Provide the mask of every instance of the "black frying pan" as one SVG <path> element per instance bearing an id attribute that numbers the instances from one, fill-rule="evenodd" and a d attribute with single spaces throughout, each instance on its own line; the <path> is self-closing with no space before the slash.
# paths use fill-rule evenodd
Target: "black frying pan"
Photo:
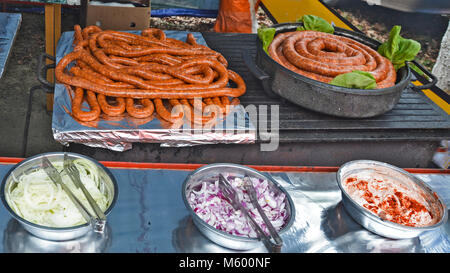
<path id="1" fill-rule="evenodd" d="M 266 93 L 272 97 L 282 97 L 302 107 L 315 111 L 335 116 L 353 118 L 364 118 L 376 116 L 383 114 L 391 110 L 397 103 L 403 90 L 410 84 L 411 78 L 411 72 L 408 64 L 397 71 L 397 80 L 395 85 L 387 88 L 368 90 L 346 88 L 317 81 L 294 72 L 286 68 L 275 61 L 263 50 L 262 42 L 257 38 L 257 52 L 255 61 L 246 51 L 243 56 L 244 60 L 251 73 L 260 80 Z M 351 38 L 376 50 L 380 44 L 379 42 L 359 33 L 336 27 L 334 34 L 346 37 Z M 276 29 L 276 34 L 295 30 L 303 23 L 285 23 L 272 26 Z M 427 89 L 436 83 L 436 78 L 427 71 L 427 75 L 433 79 L 432 83 L 414 88 Z"/>

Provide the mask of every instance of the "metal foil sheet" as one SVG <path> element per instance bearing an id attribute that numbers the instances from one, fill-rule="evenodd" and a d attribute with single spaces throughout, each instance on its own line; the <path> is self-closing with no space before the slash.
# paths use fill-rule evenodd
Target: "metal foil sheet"
<path id="1" fill-rule="evenodd" d="M 206 253 L 212 252 L 225 253 L 238 251 L 224 248 L 214 243 L 203 236 L 193 223 L 192 219 L 181 198 L 182 183 L 190 172 L 155 169 L 118 169 L 110 168 L 118 183 L 119 195 L 116 205 L 108 217 L 107 231 L 103 237 L 91 232 L 77 240 L 62 242 L 51 242 L 37 238 L 25 231 L 18 222 L 10 216 L 4 207 L 0 207 L 0 252 L 68 252 L 151 253 Z M 311 252 L 340 253 L 421 252 L 450 253 L 450 226 L 449 221 L 438 230 L 427 232 L 416 238 L 396 240 L 379 236 L 365 229 L 352 219 L 346 211 L 341 202 L 341 193 L 337 184 L 336 173 L 291 172 L 293 173 L 268 173 L 286 189 L 294 202 L 296 214 L 292 227 L 282 235 L 284 245 L 282 252 L 296 253 Z M 416 174 L 444 199 L 445 205 L 450 206 L 450 175 L 440 174 Z M 12 165 L 0 165 L 0 176 L 4 176 Z M 263 245 L 247 252 L 267 252 Z"/>
<path id="2" fill-rule="evenodd" d="M 98 120 L 80 123 L 71 116 L 71 105 L 70 92 L 65 85 L 56 83 L 54 93 L 54 101 L 52 121 L 52 128 L 54 139 L 64 145 L 71 143 L 80 143 L 88 146 L 104 148 L 116 151 L 124 151 L 132 148 L 132 143 L 159 143 L 163 146 L 179 147 L 206 144 L 250 144 L 256 142 L 256 130 L 243 106 L 237 105 L 233 107 L 226 117 L 218 117 L 212 126 L 201 128 L 192 126 L 186 121 L 182 124 L 171 124 L 159 119 L 156 113 L 146 119 L 135 119 L 126 114 L 118 117 L 109 117 L 102 114 Z M 73 31 L 63 33 L 58 43 L 56 57 L 57 63 L 64 56 L 73 50 Z M 188 32 L 184 31 L 164 31 L 168 37 L 184 41 Z M 193 34 L 199 44 L 207 45 L 201 33 L 195 32 Z M 139 33 L 134 31 L 130 32 Z"/>
<path id="3" fill-rule="evenodd" d="M 0 79 L 5 72 L 7 61 L 9 57 L 14 42 L 22 20 L 22 15 L 18 13 L 4 13 L 0 12 Z"/>

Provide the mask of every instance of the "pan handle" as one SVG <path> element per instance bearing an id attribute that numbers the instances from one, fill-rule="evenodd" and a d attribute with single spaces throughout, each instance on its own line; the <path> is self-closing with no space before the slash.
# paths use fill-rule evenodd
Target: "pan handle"
<path id="1" fill-rule="evenodd" d="M 271 88 L 271 79 L 269 75 L 268 75 L 256 65 L 256 64 L 253 57 L 246 51 L 244 51 L 243 53 L 242 51 L 242 56 L 244 63 L 247 67 L 253 76 L 260 80 L 262 84 L 264 90 L 267 95 L 272 98 L 279 98 L 279 96 L 274 93 Z"/>
<path id="2" fill-rule="evenodd" d="M 429 89 L 434 86 L 437 82 L 438 80 L 436 76 L 431 73 L 420 64 L 418 62 L 414 61 L 411 62 L 426 75 L 431 79 L 431 82 L 421 85 L 418 86 L 414 85 L 412 87 L 413 89 L 420 90 Z M 411 69 L 411 67 L 408 61 L 407 64 Z"/>

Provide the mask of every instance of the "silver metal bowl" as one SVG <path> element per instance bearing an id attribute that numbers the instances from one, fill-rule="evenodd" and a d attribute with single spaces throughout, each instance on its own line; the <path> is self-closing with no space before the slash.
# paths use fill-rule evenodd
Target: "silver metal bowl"
<path id="1" fill-rule="evenodd" d="M 289 215 L 284 227 L 278 232 L 281 235 L 290 228 L 294 221 L 295 215 L 295 209 L 293 201 L 285 189 L 280 186 L 275 180 L 253 169 L 242 165 L 222 163 L 217 163 L 204 166 L 191 173 L 185 180 L 182 187 L 182 197 L 186 207 L 189 211 L 196 226 L 202 234 L 215 243 L 224 247 L 237 250 L 250 250 L 262 245 L 262 243 L 258 238 L 254 238 L 232 235 L 226 232 L 217 229 L 203 221 L 192 209 L 188 201 L 188 197 L 192 190 L 198 190 L 202 182 L 209 180 L 214 177 L 218 177 L 218 173 L 228 173 L 243 177 L 246 173 L 248 176 L 267 180 L 272 190 L 276 193 L 283 192 L 286 197 L 286 206 L 288 215 Z"/>
<path id="2" fill-rule="evenodd" d="M 63 161 L 64 153 L 62 152 L 54 152 L 50 153 L 44 153 L 28 158 L 17 164 L 5 175 L 0 188 L 0 194 L 3 204 L 12 216 L 14 218 L 21 223 L 25 230 L 38 237 L 46 240 L 59 241 L 73 240 L 84 235 L 92 229 L 88 223 L 81 225 L 70 227 L 58 228 L 39 225 L 31 222 L 23 218 L 13 211 L 8 202 L 8 196 L 7 191 L 17 183 L 15 179 L 27 172 L 40 168 L 41 162 L 43 156 L 47 157 L 52 162 Z M 102 189 L 109 201 L 109 206 L 105 212 L 105 215 L 108 215 L 114 206 L 118 196 L 118 186 L 116 180 L 109 170 L 94 159 L 83 155 L 72 153 L 66 153 L 70 159 L 83 159 L 91 162 L 98 166 L 99 172 L 103 182 Z"/>
<path id="3" fill-rule="evenodd" d="M 395 239 L 404 239 L 417 237 L 424 232 L 436 229 L 447 222 L 448 214 L 446 206 L 441 197 L 420 179 L 404 170 L 386 163 L 368 160 L 357 160 L 346 163 L 340 167 L 337 173 L 337 179 L 342 195 L 342 201 L 345 208 L 354 219 L 357 222 L 370 231 L 384 237 Z M 429 204 L 433 214 L 439 217 L 439 221 L 432 225 L 421 227 L 414 227 L 398 224 L 381 218 L 362 206 L 352 199 L 346 191 L 342 184 L 347 177 L 362 170 L 370 170 L 390 177 L 414 190 L 425 192 L 424 196 Z"/>

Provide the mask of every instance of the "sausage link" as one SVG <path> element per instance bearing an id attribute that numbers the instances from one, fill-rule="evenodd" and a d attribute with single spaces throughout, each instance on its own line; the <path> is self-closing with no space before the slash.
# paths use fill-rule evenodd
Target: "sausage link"
<path id="1" fill-rule="evenodd" d="M 203 110 L 206 105 L 206 103 L 202 101 L 204 100 L 198 99 L 188 99 L 189 103 L 196 111 L 203 112 Z"/>
<path id="2" fill-rule="evenodd" d="M 186 98 L 226 96 L 233 97 L 238 97 L 245 93 L 246 89 L 245 84 L 241 77 L 236 73 L 230 70 L 222 70 L 223 65 L 218 65 L 219 79 L 207 86 L 194 84 L 184 85 L 172 85 L 168 87 L 151 85 L 147 84 L 139 78 L 131 76 L 125 76 L 117 71 L 112 69 L 105 68 L 92 57 L 87 54 L 84 50 L 79 50 L 68 54 L 60 60 L 55 70 L 55 74 L 59 82 L 70 85 L 88 89 L 108 96 L 119 97 L 150 98 L 164 98 L 168 99 L 175 98 Z M 64 68 L 68 66 L 71 62 L 78 59 L 80 59 L 87 63 L 98 72 L 115 80 L 125 80 L 123 81 L 142 88 L 135 89 L 133 88 L 119 88 L 107 87 L 76 76 L 70 76 L 64 73 Z M 237 88 L 223 87 L 228 81 L 227 78 L 233 81 L 237 84 Z M 203 60 L 205 63 L 214 62 L 209 60 Z"/>
<path id="3" fill-rule="evenodd" d="M 86 93 L 86 99 L 90 108 L 89 112 L 82 109 L 82 103 L 84 99 L 84 90 L 80 88 L 75 88 L 75 94 L 74 98 L 72 102 L 72 113 L 75 118 L 81 121 L 92 121 L 97 119 L 100 115 L 101 111 L 97 101 L 96 96 L 94 92 L 88 90 Z"/>
<path id="4" fill-rule="evenodd" d="M 146 118 L 152 115 L 154 111 L 154 106 L 153 102 L 149 99 L 140 99 L 139 101 L 141 105 L 141 107 L 136 106 L 133 98 L 126 98 L 126 110 L 129 115 L 136 118 Z"/>
<path id="5" fill-rule="evenodd" d="M 115 100 L 114 104 L 109 103 L 108 100 L 105 95 L 101 94 L 98 94 L 97 97 L 99 106 L 104 113 L 109 116 L 118 116 L 124 113 L 126 109 L 126 105 L 125 100 L 124 98 L 120 98 L 118 97 L 113 99 Z"/>
<path id="6" fill-rule="evenodd" d="M 115 56 L 109 56 L 109 59 L 112 61 L 122 65 L 131 66 L 138 66 L 140 63 L 138 61 L 128 58 L 119 57 Z"/>
<path id="7" fill-rule="evenodd" d="M 80 25 L 75 25 L 74 28 L 74 32 L 73 45 L 75 46 L 80 43 L 80 42 L 84 40 L 83 37 L 82 33 L 82 29 L 81 29 Z"/>
<path id="8" fill-rule="evenodd" d="M 150 55 L 140 56 L 133 59 L 139 62 L 154 62 L 167 65 L 177 65 L 182 63 L 182 59 L 166 54 L 154 54 Z"/>
<path id="9" fill-rule="evenodd" d="M 395 85 L 396 75 L 393 65 L 373 49 L 352 39 L 346 37 L 315 31 L 295 31 L 277 34 L 268 48 L 269 55 L 277 62 L 289 69 L 304 76 L 323 82 L 329 82 L 338 75 L 356 70 L 366 71 L 372 74 L 378 84 L 383 87 Z"/>
<path id="10" fill-rule="evenodd" d="M 160 99 L 154 99 L 155 108 L 158 115 L 163 119 L 171 123 L 174 123 L 178 121 L 178 120 L 182 120 L 184 115 L 183 109 L 180 107 L 176 107 L 170 111 L 165 107 L 162 100 Z M 175 114 L 172 113 L 175 112 Z"/>
<path id="11" fill-rule="evenodd" d="M 194 108 L 189 104 L 188 100 L 184 99 L 180 99 L 179 102 L 183 107 L 185 116 L 186 118 L 191 124 L 204 125 L 210 122 L 215 119 L 215 115 L 208 116 L 204 116 L 203 113 L 200 113 L 196 112 Z"/>
<path id="12" fill-rule="evenodd" d="M 144 36 L 151 38 L 154 38 L 158 40 L 164 40 L 166 39 L 166 35 L 165 35 L 164 31 L 161 30 L 156 28 L 149 28 L 141 31 L 141 35 Z"/>
<path id="13" fill-rule="evenodd" d="M 142 31 L 140 35 L 115 31 L 104 31 L 94 25 L 81 30 L 79 25 L 74 27 L 74 51 L 61 58 L 55 70 L 57 81 L 75 89 L 75 96 L 72 101 L 72 110 L 74 117 L 89 121 L 97 119 L 101 112 L 110 118 L 118 117 L 126 110 L 130 117 L 140 119 L 139 123 L 150 118 L 155 110 L 158 117 L 176 127 L 185 118 L 193 124 L 211 125 L 218 116 L 228 112 L 227 108 L 238 100 L 229 101 L 228 97 L 235 98 L 245 93 L 246 87 L 242 78 L 236 73 L 227 69 L 228 62 L 221 54 L 197 42 L 191 33 L 186 36 L 186 42 L 166 37 L 164 32 L 158 29 L 147 29 Z M 82 111 L 82 105 L 85 96 L 91 111 Z M 166 108 L 163 99 L 167 99 L 173 110 Z"/>
<path id="14" fill-rule="evenodd" d="M 83 29 L 82 32 L 83 39 L 85 40 L 89 39 L 89 38 L 91 34 L 101 32 L 102 30 L 98 27 L 94 25 L 90 25 L 92 26 L 88 26 Z"/>

